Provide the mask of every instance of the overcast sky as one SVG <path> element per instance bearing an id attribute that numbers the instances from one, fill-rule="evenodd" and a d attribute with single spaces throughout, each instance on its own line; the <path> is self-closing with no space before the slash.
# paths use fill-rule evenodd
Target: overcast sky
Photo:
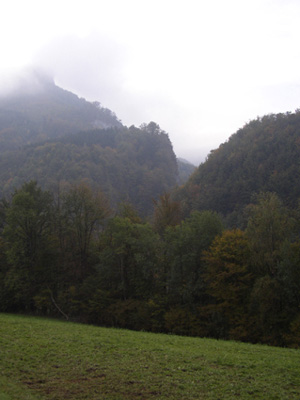
<path id="1" fill-rule="evenodd" d="M 52 75 L 58 85 L 92 101 L 96 100 L 116 113 L 123 123 L 128 126 L 155 121 L 168 132 L 177 156 L 185 158 L 197 164 L 204 160 L 209 151 L 217 147 L 250 120 L 265 114 L 290 111 L 300 108 L 300 0 L 80 0 L 11 0 L 1 3 L 0 46 L 1 51 L 0 90 L 7 85 L 7 73 L 31 65 L 41 67 Z"/>

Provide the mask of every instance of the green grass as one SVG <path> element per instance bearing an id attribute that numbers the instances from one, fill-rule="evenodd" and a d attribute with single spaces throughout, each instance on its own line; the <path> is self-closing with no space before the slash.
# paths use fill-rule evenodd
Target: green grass
<path id="1" fill-rule="evenodd" d="M 300 399 L 300 351 L 298 350 L 196 338 L 191 338 L 114 329 L 109 329 L 39 318 L 0 314 L 0 400 L 79 399 L 97 400 L 152 399 L 182 400 L 187 399 L 282 399 Z"/>

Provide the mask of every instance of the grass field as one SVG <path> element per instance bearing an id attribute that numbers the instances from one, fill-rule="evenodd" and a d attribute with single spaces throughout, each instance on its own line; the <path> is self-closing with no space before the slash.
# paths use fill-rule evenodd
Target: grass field
<path id="1" fill-rule="evenodd" d="M 199 399 L 295 399 L 300 400 L 300 351 L 298 350 L 205 339 L 103 328 L 39 318 L 0 314 L 0 400 L 69 399 L 109 400 L 136 399 L 166 399 L 170 400 Z"/>

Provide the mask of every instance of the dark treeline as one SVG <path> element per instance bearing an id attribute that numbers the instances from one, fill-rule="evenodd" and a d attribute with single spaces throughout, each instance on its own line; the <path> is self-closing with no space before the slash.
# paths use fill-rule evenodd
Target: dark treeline
<path id="1" fill-rule="evenodd" d="M 21 312 L 60 317 L 88 323 L 134 329 L 265 343 L 280 346 L 298 347 L 300 343 L 300 241 L 299 236 L 300 214 L 283 206 L 277 195 L 267 192 L 259 194 L 254 203 L 246 207 L 247 225 L 244 230 L 225 228 L 219 215 L 211 211 L 195 211 L 182 220 L 180 203 L 173 201 L 167 193 L 155 201 L 155 211 L 151 221 L 142 220 L 131 205 L 124 203 L 119 205 L 117 212 L 112 212 L 102 193 L 93 191 L 83 183 L 54 194 L 43 190 L 32 180 L 14 192 L 10 201 L 1 201 L 0 213 L 0 312 Z"/>

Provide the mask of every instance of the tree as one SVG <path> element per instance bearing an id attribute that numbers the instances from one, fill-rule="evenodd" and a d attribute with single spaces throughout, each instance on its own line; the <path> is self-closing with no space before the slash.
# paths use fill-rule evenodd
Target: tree
<path id="1" fill-rule="evenodd" d="M 170 193 L 165 193 L 159 197 L 159 201 L 153 200 L 155 208 L 154 209 L 154 219 L 153 224 L 155 229 L 158 233 L 162 234 L 168 226 L 175 226 L 179 224 L 181 219 L 181 214 L 180 203 L 171 199 Z"/>
<path id="2" fill-rule="evenodd" d="M 248 241 L 246 235 L 240 230 L 235 230 L 231 231 L 224 231 L 221 235 L 216 237 L 209 249 L 204 254 L 204 258 L 206 266 L 205 280 L 207 284 L 207 291 L 211 298 L 210 304 L 208 308 L 211 318 L 212 326 L 210 330 L 212 334 L 220 337 L 240 340 L 247 338 L 247 309 L 252 278 L 248 263 L 250 251 Z"/>
<path id="3" fill-rule="evenodd" d="M 146 132 L 146 133 L 154 135 L 158 135 L 165 134 L 165 131 L 162 130 L 158 124 L 152 121 L 151 122 L 147 124 L 145 123 L 143 123 L 140 127 L 141 130 Z"/>
<path id="4" fill-rule="evenodd" d="M 153 290 L 155 282 L 155 271 L 157 264 L 157 249 L 159 245 L 158 238 L 148 223 L 140 223 L 134 222 L 127 217 L 117 216 L 110 220 L 106 229 L 103 233 L 100 242 L 100 267 L 99 272 L 101 276 L 103 284 L 103 289 L 107 289 L 117 298 L 124 300 L 129 298 L 142 299 L 148 298 L 151 294 Z"/>
<path id="5" fill-rule="evenodd" d="M 199 212 L 195 211 L 179 225 L 172 229 L 167 229 L 165 236 L 166 257 L 165 261 L 166 269 L 167 289 L 169 297 L 172 301 L 179 302 L 183 304 L 187 303 L 191 304 L 203 300 L 203 281 L 202 277 L 203 269 L 203 264 L 202 255 L 204 250 L 207 250 L 215 237 L 222 232 L 223 227 L 220 217 L 215 213 L 208 211 Z"/>
<path id="6" fill-rule="evenodd" d="M 267 274 L 273 276 L 277 274 L 278 265 L 281 259 L 281 250 L 284 243 L 291 237 L 293 224 L 293 220 L 289 216 L 288 211 L 283 205 L 278 196 L 274 193 L 265 192 L 258 195 L 256 204 L 248 206 L 249 217 L 246 232 L 251 250 L 251 260 L 252 266 L 257 274 L 263 276 Z"/>
<path id="7" fill-rule="evenodd" d="M 124 218 L 128 218 L 131 222 L 140 224 L 141 222 L 142 224 L 142 220 L 137 211 L 133 206 L 133 205 L 127 202 L 121 202 L 118 206 L 117 215 Z"/>
<path id="8" fill-rule="evenodd" d="M 262 193 L 258 196 L 257 203 L 249 207 L 250 215 L 246 231 L 249 242 L 251 269 L 255 278 L 249 305 L 252 322 L 252 337 L 256 340 L 277 345 L 284 345 L 283 333 L 287 331 L 290 318 L 293 314 L 290 303 L 295 303 L 295 296 L 294 285 L 291 280 L 297 276 L 295 262 L 298 268 L 297 255 L 295 251 L 295 245 L 291 245 L 291 240 L 294 235 L 295 222 L 276 194 L 272 193 Z"/>
<path id="9" fill-rule="evenodd" d="M 48 287 L 55 278 L 51 272 L 52 258 L 54 251 L 52 245 L 53 243 L 51 234 L 53 209 L 52 206 L 52 197 L 49 192 L 42 191 L 35 181 L 31 181 L 25 184 L 14 193 L 11 203 L 7 209 L 6 214 L 6 225 L 3 233 L 5 241 L 7 260 L 10 266 L 10 268 L 5 278 L 6 285 L 12 292 L 16 302 L 28 309 L 32 307 L 34 294 L 35 295 L 44 288 Z"/>
<path id="10" fill-rule="evenodd" d="M 281 260 L 277 267 L 276 276 L 267 275 L 256 280 L 252 293 L 250 306 L 252 313 L 254 335 L 259 341 L 284 346 L 289 345 L 299 347 L 300 343 L 299 333 L 300 301 L 300 243 L 298 239 L 297 241 L 291 243 L 285 242 L 281 248 Z"/>
<path id="11" fill-rule="evenodd" d="M 94 241 L 98 240 L 99 235 L 106 219 L 110 214 L 110 209 L 107 201 L 103 194 L 99 191 L 95 193 L 86 184 L 80 184 L 73 187 L 67 192 L 62 195 L 62 201 L 60 213 L 61 232 L 63 236 L 61 242 L 63 246 L 61 252 L 68 256 L 71 261 L 72 274 L 79 280 L 83 279 L 90 273 L 90 266 L 91 248 Z"/>

